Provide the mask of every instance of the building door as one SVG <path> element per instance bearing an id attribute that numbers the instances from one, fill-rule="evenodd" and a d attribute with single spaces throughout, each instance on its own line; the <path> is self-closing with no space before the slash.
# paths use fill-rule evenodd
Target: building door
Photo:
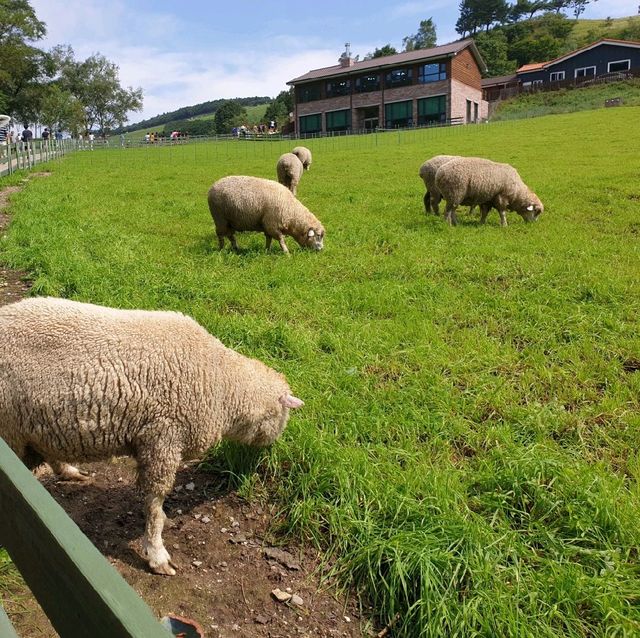
<path id="1" fill-rule="evenodd" d="M 364 129 L 367 131 L 375 130 L 378 126 L 379 122 L 379 118 L 377 117 L 368 117 L 370 118 L 365 118 L 363 121 Z"/>

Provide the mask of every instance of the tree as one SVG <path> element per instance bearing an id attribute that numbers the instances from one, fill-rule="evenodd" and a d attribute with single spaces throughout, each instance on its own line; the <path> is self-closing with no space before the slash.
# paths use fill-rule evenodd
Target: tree
<path id="1" fill-rule="evenodd" d="M 509 15 L 510 8 L 505 0 L 462 0 L 459 6 L 460 12 L 460 16 L 456 24 L 456 31 L 464 37 L 467 33 L 473 36 L 483 26 L 487 32 L 494 23 L 503 24 L 505 23 Z"/>
<path id="2" fill-rule="evenodd" d="M 398 54 L 397 50 L 392 46 L 389 43 L 380 48 L 376 48 L 373 53 L 369 52 L 364 58 L 364 60 L 368 60 Z"/>
<path id="3" fill-rule="evenodd" d="M 264 117 L 266 121 L 274 120 L 281 126 L 289 121 L 289 115 L 293 110 L 294 106 L 293 93 L 293 88 L 289 89 L 290 90 L 281 91 L 278 95 L 267 107 Z"/>
<path id="4" fill-rule="evenodd" d="M 515 22 L 519 21 L 526 16 L 528 19 L 532 19 L 536 12 L 549 9 L 549 2 L 546 0 L 518 0 L 515 4 L 510 7 L 509 12 L 509 19 Z"/>
<path id="5" fill-rule="evenodd" d="M 435 47 L 437 42 L 436 28 L 431 17 L 426 20 L 421 21 L 417 33 L 403 38 L 404 51 L 410 51 L 418 49 L 425 49 Z"/>
<path id="6" fill-rule="evenodd" d="M 218 134 L 230 133 L 233 127 L 243 124 L 247 117 L 247 112 L 245 108 L 235 100 L 227 100 L 220 105 L 216 111 L 214 117 L 215 125 L 215 129 Z"/>
<path id="7" fill-rule="evenodd" d="M 35 121 L 42 96 L 42 85 L 46 82 L 54 70 L 47 54 L 33 46 L 32 43 L 44 37 L 46 30 L 44 23 L 37 19 L 35 12 L 27 0 L 0 0 L 0 93 L 3 97 L 4 109 L 11 115 L 25 122 Z"/>
<path id="8" fill-rule="evenodd" d="M 119 69 L 117 65 L 109 61 L 102 55 L 98 53 L 91 56 L 82 62 L 76 62 L 70 55 L 63 56 L 61 72 L 61 88 L 66 89 L 80 101 L 84 107 L 87 131 L 97 126 L 99 130 L 106 132 L 125 123 L 128 118 L 128 112 L 142 109 L 142 89 L 124 88 L 120 85 L 119 76 Z"/>
<path id="9" fill-rule="evenodd" d="M 39 121 L 48 126 L 52 130 L 65 130 L 69 131 L 74 135 L 83 132 L 85 125 L 85 116 L 83 104 L 77 98 L 67 91 L 60 88 L 59 84 L 55 83 L 51 83 L 46 89 L 40 107 Z"/>
<path id="10" fill-rule="evenodd" d="M 475 42 L 481 55 L 487 66 L 487 70 L 486 77 L 495 77 L 514 73 L 516 69 L 516 61 L 509 59 L 509 45 L 506 34 L 502 28 L 496 28 L 487 33 L 479 33 L 475 38 Z"/>

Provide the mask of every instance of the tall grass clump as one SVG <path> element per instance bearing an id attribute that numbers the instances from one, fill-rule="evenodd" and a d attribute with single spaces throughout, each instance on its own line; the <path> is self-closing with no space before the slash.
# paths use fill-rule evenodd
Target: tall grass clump
<path id="1" fill-rule="evenodd" d="M 114 306 L 178 310 L 192 315 L 223 342 L 282 371 L 307 405 L 294 415 L 282 439 L 267 454 L 247 455 L 235 445 L 215 449 L 207 463 L 225 470 L 248 498 L 268 496 L 280 505 L 277 532 L 321 547 L 334 574 L 360 594 L 364 614 L 400 637 L 455 636 L 632 636 L 640 634 L 639 516 L 640 368 L 638 215 L 640 159 L 632 139 L 640 109 L 628 107 L 484 125 L 305 141 L 314 154 L 314 169 L 302 177 L 298 197 L 327 227 L 325 250 L 314 255 L 292 247 L 292 258 L 265 250 L 262 235 L 239 235 L 240 254 L 218 250 L 205 196 L 212 182 L 227 174 L 247 174 L 274 178 L 276 158 L 292 143 L 241 141 L 172 147 L 78 152 L 56 167 L 51 178 L 31 181 L 12 201 L 12 225 L 0 249 L 3 262 L 31 272 L 35 292 Z M 463 213 L 456 229 L 424 213 L 418 168 L 426 158 L 439 153 L 478 155 L 513 164 L 546 205 L 538 223 L 526 225 L 514 214 L 504 230 L 493 212 L 484 227 Z"/>

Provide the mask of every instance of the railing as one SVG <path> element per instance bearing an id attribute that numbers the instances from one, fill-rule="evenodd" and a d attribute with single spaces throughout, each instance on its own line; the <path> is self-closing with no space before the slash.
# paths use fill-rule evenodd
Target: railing
<path id="1" fill-rule="evenodd" d="M 636 68 L 624 71 L 619 71 L 593 76 L 582 77 L 564 80 L 537 82 L 533 84 L 524 85 L 520 82 L 514 83 L 501 88 L 494 88 L 490 87 L 483 90 L 483 99 L 490 102 L 512 98 L 523 93 L 530 93 L 552 91 L 569 88 L 581 88 L 598 84 L 605 84 L 640 77 L 640 68 Z"/>
<path id="2" fill-rule="evenodd" d="M 171 634 L 161 626 L 147 606 L 92 544 L 0 437 L 0 543 L 7 551 L 61 638 L 170 638 Z M 0 606 L 0 637 L 12 638 L 17 636 L 6 615 Z"/>
<path id="3" fill-rule="evenodd" d="M 21 142 L 12 143 L 6 142 L 0 143 L 0 176 L 11 174 L 17 170 L 31 170 L 38 164 L 60 158 L 70 151 L 76 148 L 75 140 L 69 139 L 65 140 L 33 140 L 27 143 Z"/>

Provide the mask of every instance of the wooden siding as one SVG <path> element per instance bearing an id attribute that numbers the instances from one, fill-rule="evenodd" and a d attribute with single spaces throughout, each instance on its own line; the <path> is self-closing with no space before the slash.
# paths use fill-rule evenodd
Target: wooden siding
<path id="1" fill-rule="evenodd" d="M 459 81 L 476 89 L 481 90 L 481 74 L 476 61 L 471 51 L 467 48 L 451 59 L 451 78 Z"/>

